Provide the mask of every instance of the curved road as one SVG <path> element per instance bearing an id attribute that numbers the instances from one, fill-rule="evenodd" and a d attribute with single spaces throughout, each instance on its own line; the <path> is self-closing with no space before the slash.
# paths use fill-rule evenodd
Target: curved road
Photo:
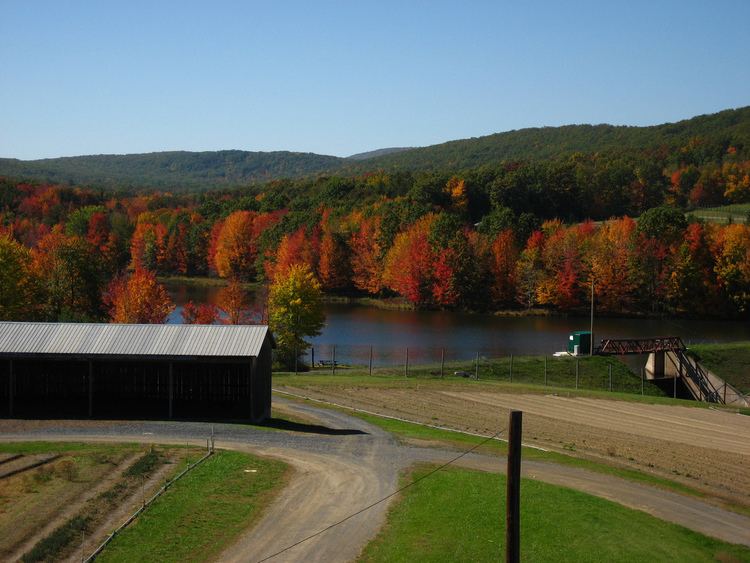
<path id="1" fill-rule="evenodd" d="M 342 562 L 354 560 L 384 523 L 388 500 L 292 548 L 282 551 L 396 491 L 399 472 L 416 462 L 446 462 L 457 455 L 454 451 L 401 445 L 388 433 L 359 419 L 339 412 L 297 403 L 274 397 L 275 405 L 301 419 L 318 422 L 310 425 L 291 425 L 294 433 L 245 425 L 186 422 L 77 421 L 60 424 L 53 421 L 0 421 L 0 440 L 117 440 L 205 444 L 213 429 L 217 447 L 248 451 L 281 459 L 295 468 L 292 478 L 260 521 L 221 556 L 222 561 L 311 561 Z M 566 486 L 608 499 L 716 538 L 750 547 L 750 518 L 717 507 L 694 498 L 583 469 L 544 462 L 525 461 L 522 468 L 525 476 L 558 485 Z M 503 471 L 505 458 L 470 454 L 459 460 L 461 465 L 489 471 Z"/>

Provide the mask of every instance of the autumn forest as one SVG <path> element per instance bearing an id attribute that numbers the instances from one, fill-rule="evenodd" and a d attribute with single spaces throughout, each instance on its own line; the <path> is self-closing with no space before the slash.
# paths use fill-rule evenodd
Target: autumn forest
<path id="1" fill-rule="evenodd" d="M 505 159 L 459 169 L 449 163 L 434 171 L 385 168 L 352 174 L 319 174 L 202 191 L 64 184 L 13 177 L 0 178 L 0 318 L 30 320 L 114 320 L 128 322 L 162 322 L 171 308 L 168 295 L 156 279 L 161 276 L 208 276 L 229 279 L 225 311 L 229 322 L 249 322 L 238 287 L 241 282 L 267 283 L 285 275 L 293 265 L 306 265 L 326 294 L 399 299 L 416 307 L 486 311 L 539 308 L 571 313 L 586 309 L 592 280 L 599 311 L 614 315 L 705 315 L 746 318 L 750 312 L 750 226 L 747 221 L 704 223 L 685 213 L 699 207 L 750 202 L 750 144 L 747 139 L 706 135 L 683 139 L 683 144 L 584 152 L 564 152 L 544 158 Z M 218 313 L 191 303 L 184 314 L 186 322 L 213 322 Z"/>

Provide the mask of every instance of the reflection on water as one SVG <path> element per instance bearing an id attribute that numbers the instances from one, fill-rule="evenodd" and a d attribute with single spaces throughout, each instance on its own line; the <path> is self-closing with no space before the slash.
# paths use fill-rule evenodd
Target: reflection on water
<path id="1" fill-rule="evenodd" d="M 326 324 L 321 335 L 312 339 L 316 360 L 332 360 L 334 344 L 337 362 L 368 364 L 371 346 L 374 365 L 403 364 L 408 350 L 410 362 L 440 361 L 441 349 L 445 348 L 445 360 L 474 358 L 478 354 L 484 357 L 498 357 L 513 354 L 550 354 L 565 348 L 569 333 L 574 330 L 588 330 L 590 320 L 586 317 L 501 317 L 441 311 L 394 311 L 354 305 L 326 304 Z M 627 338 L 679 335 L 687 343 L 750 340 L 750 324 L 744 322 L 660 319 L 624 319 L 596 318 L 594 328 L 596 342 L 602 338 Z M 181 305 L 189 301 L 214 303 L 220 287 L 203 287 L 169 284 L 167 288 L 178 306 L 168 322 L 181 323 Z"/>

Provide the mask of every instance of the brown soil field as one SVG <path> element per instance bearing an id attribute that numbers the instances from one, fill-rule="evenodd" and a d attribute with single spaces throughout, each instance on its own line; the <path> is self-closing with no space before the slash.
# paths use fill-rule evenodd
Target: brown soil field
<path id="1" fill-rule="evenodd" d="M 302 388 L 286 387 L 282 389 L 303 395 L 373 412 L 419 422 L 487 435 L 493 434 L 507 425 L 509 410 L 515 409 L 524 411 L 524 443 L 579 457 L 592 459 L 612 465 L 634 468 L 679 482 L 712 496 L 750 507 L 750 417 L 720 410 L 550 395 L 513 394 L 491 391 L 383 389 L 354 387 L 306 386 Z"/>

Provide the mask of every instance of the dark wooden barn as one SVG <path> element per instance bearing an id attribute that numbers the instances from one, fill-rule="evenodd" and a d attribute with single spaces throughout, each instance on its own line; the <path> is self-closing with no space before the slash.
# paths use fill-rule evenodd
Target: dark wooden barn
<path id="1" fill-rule="evenodd" d="M 116 324 L 0 322 L 0 415 L 5 417 L 46 418 L 54 417 L 222 419 L 241 419 L 258 423 L 271 415 L 271 349 L 275 343 L 267 326 L 228 325 L 129 325 Z"/>

